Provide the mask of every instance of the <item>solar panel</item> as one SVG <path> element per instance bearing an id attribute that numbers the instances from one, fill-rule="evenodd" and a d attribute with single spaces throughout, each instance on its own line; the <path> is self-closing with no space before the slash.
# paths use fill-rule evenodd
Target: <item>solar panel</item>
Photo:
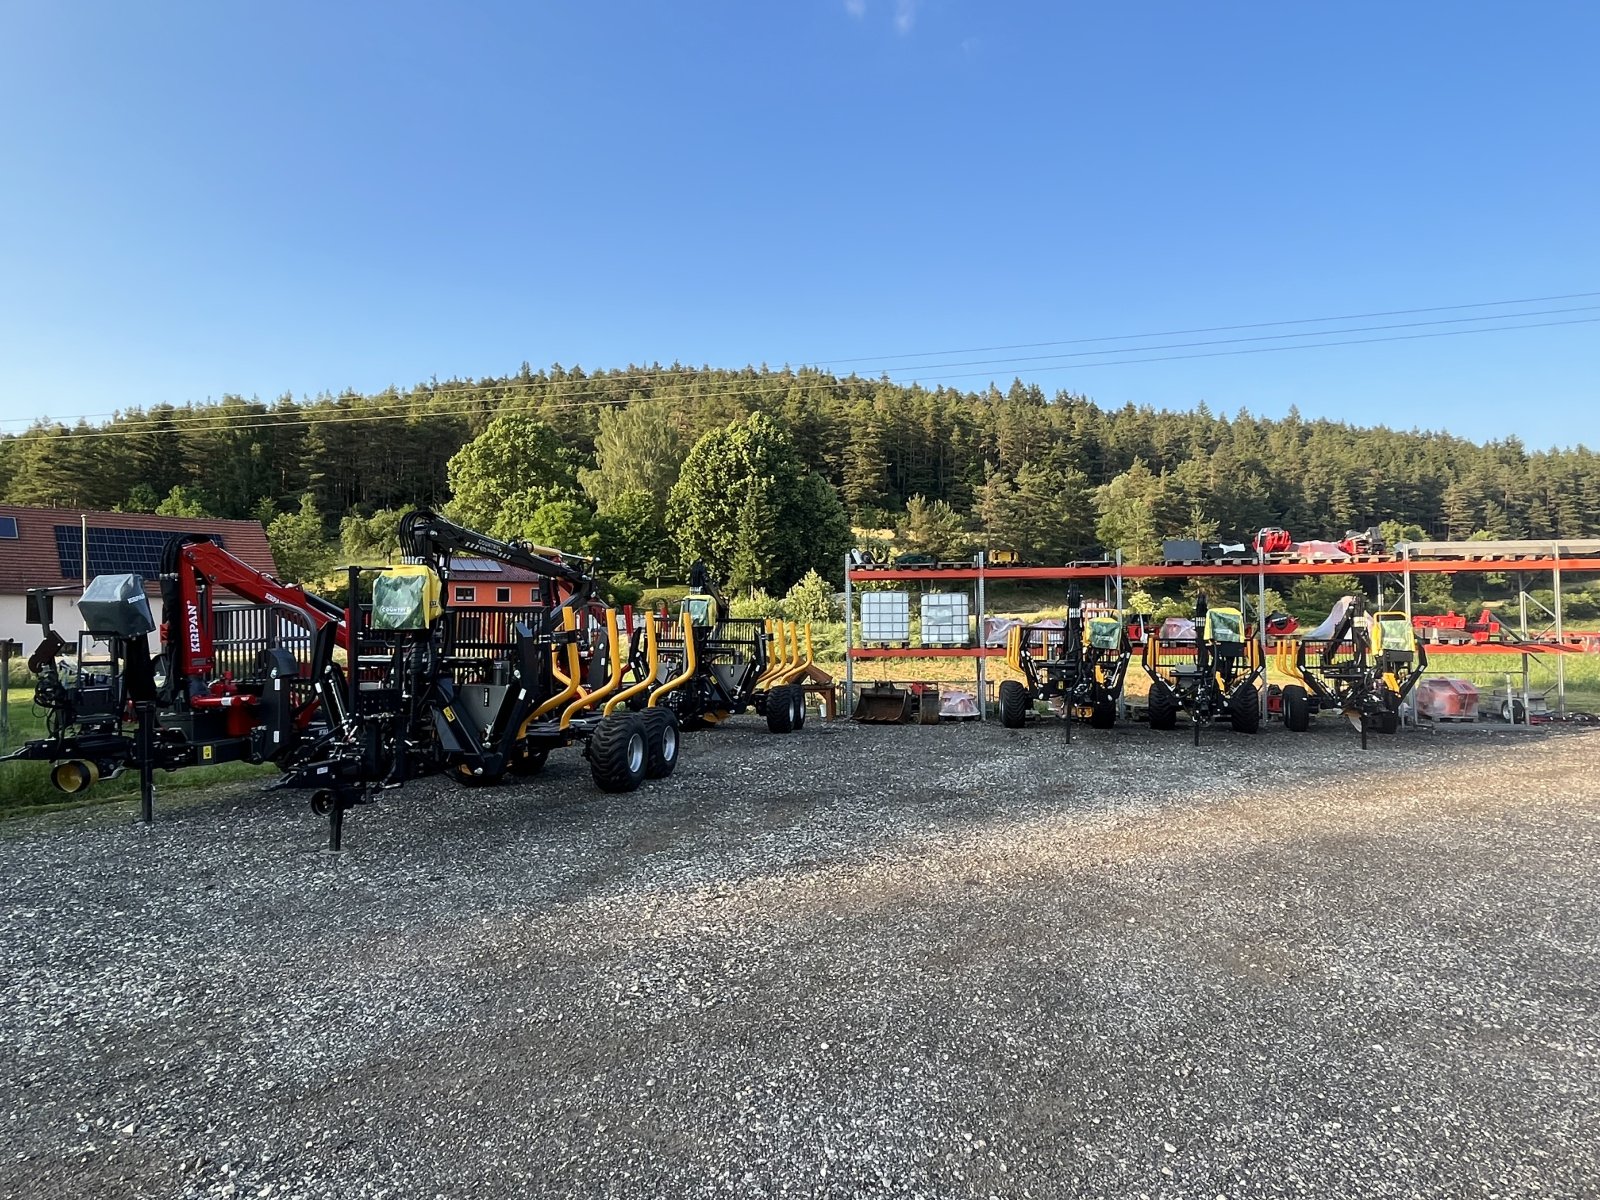
<path id="1" fill-rule="evenodd" d="M 11 516 L 0 517 L 0 539 L 15 539 L 19 538 L 17 519 Z"/>
<path id="2" fill-rule="evenodd" d="M 88 558 L 88 575 L 92 578 L 103 574 L 134 573 L 152 581 L 159 577 L 163 550 L 173 535 L 170 531 L 92 527 L 87 530 Z M 60 570 L 66 579 L 83 578 L 83 544 L 85 535 L 81 526 L 55 525 L 54 530 Z M 213 534 L 212 540 L 221 547 L 224 539 Z"/>
<path id="3" fill-rule="evenodd" d="M 501 564 L 493 560 L 482 558 L 457 558 L 452 560 L 452 568 L 457 571 L 499 573 L 503 570 Z"/>

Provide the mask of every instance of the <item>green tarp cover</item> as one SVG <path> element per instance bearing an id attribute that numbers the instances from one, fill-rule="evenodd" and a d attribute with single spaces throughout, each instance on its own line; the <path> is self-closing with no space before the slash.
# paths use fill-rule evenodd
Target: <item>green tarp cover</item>
<path id="1" fill-rule="evenodd" d="M 1414 649 L 1415 637 L 1411 624 L 1402 618 L 1387 620 L 1376 621 L 1378 632 L 1378 647 L 1380 651 L 1410 651 Z"/>
<path id="2" fill-rule="evenodd" d="M 374 582 L 371 625 L 374 630 L 419 630 L 427 628 L 426 599 L 427 578 L 421 574 L 406 576 L 378 575 Z"/>
<path id="3" fill-rule="evenodd" d="M 1212 609 L 1208 615 L 1211 641 L 1242 643 L 1244 640 L 1242 615 L 1238 609 Z"/>
<path id="4" fill-rule="evenodd" d="M 689 595 L 683 602 L 683 609 L 691 625 L 700 628 L 709 628 L 715 626 L 717 619 L 717 606 L 714 597 L 702 595 Z"/>
<path id="5" fill-rule="evenodd" d="M 1088 643 L 1091 647 L 1106 650 L 1115 650 L 1120 647 L 1121 637 L 1121 621 L 1114 617 L 1095 617 L 1088 622 Z"/>

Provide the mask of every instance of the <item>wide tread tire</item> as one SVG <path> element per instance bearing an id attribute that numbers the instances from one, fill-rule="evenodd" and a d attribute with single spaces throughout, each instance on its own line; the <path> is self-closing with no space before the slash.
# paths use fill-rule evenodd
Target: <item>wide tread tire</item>
<path id="1" fill-rule="evenodd" d="M 675 714 L 669 709 L 661 707 L 647 708 L 641 715 L 647 734 L 645 776 L 651 779 L 661 779 L 670 776 L 675 768 L 681 751 L 681 740 L 679 723 Z"/>
<path id="2" fill-rule="evenodd" d="M 766 718 L 769 731 L 778 734 L 789 733 L 793 728 L 793 703 L 787 686 L 778 686 L 769 689 L 767 697 Z"/>
<path id="3" fill-rule="evenodd" d="M 1028 690 L 1021 682 L 1014 680 L 1006 680 L 1001 682 L 999 690 L 999 711 L 1002 725 L 1007 728 L 1022 728 L 1025 723 L 1029 700 Z"/>
<path id="4" fill-rule="evenodd" d="M 1164 683 L 1157 681 L 1152 683 L 1148 700 L 1148 712 L 1149 724 L 1153 730 L 1175 730 L 1180 707 L 1177 698 L 1168 686 Z"/>
<path id="5" fill-rule="evenodd" d="M 1235 732 L 1252 734 L 1258 732 L 1260 723 L 1260 692 L 1256 686 L 1245 686 L 1237 689 L 1227 698 L 1230 723 Z"/>
<path id="6" fill-rule="evenodd" d="M 1305 732 L 1309 729 L 1311 717 L 1309 694 L 1305 688 L 1299 685 L 1286 685 L 1282 691 L 1282 710 L 1285 727 L 1291 732 Z"/>
<path id="7" fill-rule="evenodd" d="M 594 781 L 603 791 L 615 793 L 632 791 L 638 788 L 644 779 L 648 754 L 648 735 L 642 716 L 631 713 L 619 713 L 604 718 L 589 740 L 587 752 Z"/>
<path id="8" fill-rule="evenodd" d="M 1108 729 L 1114 727 L 1116 718 L 1117 708 L 1116 701 L 1101 701 L 1093 707 L 1089 720 L 1090 727 L 1098 729 Z"/>

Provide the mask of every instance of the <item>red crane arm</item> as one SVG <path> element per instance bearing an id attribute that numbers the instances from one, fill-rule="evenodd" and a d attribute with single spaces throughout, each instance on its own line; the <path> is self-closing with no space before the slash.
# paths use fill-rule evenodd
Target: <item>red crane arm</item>
<path id="1" fill-rule="evenodd" d="M 303 621 L 313 632 L 332 626 L 337 645 L 348 648 L 348 636 L 344 609 L 293 584 L 281 583 L 246 563 L 208 539 L 186 536 L 172 539 L 165 551 L 163 565 L 163 590 L 168 631 L 166 640 L 174 673 L 189 677 L 207 678 L 215 672 L 216 655 L 212 633 L 212 594 L 217 587 L 250 601 L 277 609 Z"/>

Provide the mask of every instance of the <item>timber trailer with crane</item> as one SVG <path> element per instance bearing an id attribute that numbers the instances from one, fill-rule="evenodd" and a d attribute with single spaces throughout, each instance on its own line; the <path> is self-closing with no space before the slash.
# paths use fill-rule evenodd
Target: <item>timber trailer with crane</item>
<path id="1" fill-rule="evenodd" d="M 621 703 L 652 690 L 664 697 L 678 684 L 643 678 L 628 687 L 630 660 L 618 612 L 596 600 L 596 579 L 586 560 L 551 549 L 504 541 L 467 528 L 425 509 L 403 516 L 398 534 L 406 565 L 381 574 L 376 584 L 391 601 L 381 606 L 375 589 L 373 633 L 427 635 L 436 661 L 427 704 L 449 773 L 468 786 L 498 783 L 506 774 L 527 775 L 540 771 L 552 750 L 581 743 L 595 782 L 605 791 L 632 791 L 646 778 L 664 778 L 676 767 L 679 751 L 678 722 L 671 709 L 646 702 L 638 713 Z M 454 558 L 486 559 L 538 575 L 541 603 L 532 623 L 515 625 L 507 642 L 484 653 L 463 653 L 459 613 L 445 601 Z"/>
<path id="2" fill-rule="evenodd" d="M 1013 627 L 1008 634 L 1005 662 L 1026 680 L 1002 680 L 999 689 L 999 709 L 1002 726 L 1021 729 L 1036 700 L 1054 701 L 1065 719 L 1069 738 L 1073 720 L 1085 720 L 1093 729 L 1114 726 L 1132 651 L 1123 617 L 1119 612 L 1085 612 L 1081 591 L 1075 586 L 1069 590 L 1067 616 L 1061 629 L 1038 625 Z"/>
<path id="3" fill-rule="evenodd" d="M 106 574 L 92 580 L 77 604 L 84 627 L 74 647 L 53 629 L 53 599 L 63 589 L 35 588 L 27 596 L 28 620 L 42 628 L 42 640 L 27 663 L 37 679 L 34 702 L 45 714 L 47 737 L 25 743 L 7 759 L 51 762 L 51 783 L 64 793 L 78 793 L 132 768 L 140 772 L 143 817 L 152 819 L 153 772 L 233 762 L 272 763 L 289 772 L 324 753 L 338 718 L 333 652 L 348 646 L 344 609 L 299 587 L 268 577 L 203 536 L 176 535 L 163 547 L 160 584 L 166 618 L 159 652 L 152 656 L 148 636 L 156 630 L 143 577 L 136 574 Z M 286 624 L 310 642 L 306 662 L 282 645 L 260 644 L 252 665 L 238 673 L 221 665 L 217 635 L 219 590 L 259 605 L 275 629 Z M 334 699 L 333 719 L 323 701 Z"/>
<path id="4" fill-rule="evenodd" d="M 1292 681 L 1281 688 L 1282 717 L 1288 731 L 1305 732 L 1317 711 L 1340 711 L 1360 733 L 1364 750 L 1369 732 L 1395 734 L 1400 728 L 1402 706 L 1427 668 L 1427 651 L 1403 611 L 1368 613 L 1365 596 L 1355 595 L 1343 599 L 1343 610 L 1326 638 L 1286 637 L 1275 648 L 1275 667 Z"/>
<path id="5" fill-rule="evenodd" d="M 1169 631 L 1171 618 L 1146 637 L 1141 663 L 1151 680 L 1147 704 L 1149 725 L 1156 730 L 1174 730 L 1180 713 L 1188 712 L 1197 746 L 1202 725 L 1226 720 L 1235 732 L 1254 733 L 1259 729 L 1261 710 L 1260 684 L 1266 670 L 1258 643 L 1249 635 L 1241 609 L 1210 605 L 1203 594 L 1198 597 L 1193 619 L 1181 621 L 1184 628 Z"/>

